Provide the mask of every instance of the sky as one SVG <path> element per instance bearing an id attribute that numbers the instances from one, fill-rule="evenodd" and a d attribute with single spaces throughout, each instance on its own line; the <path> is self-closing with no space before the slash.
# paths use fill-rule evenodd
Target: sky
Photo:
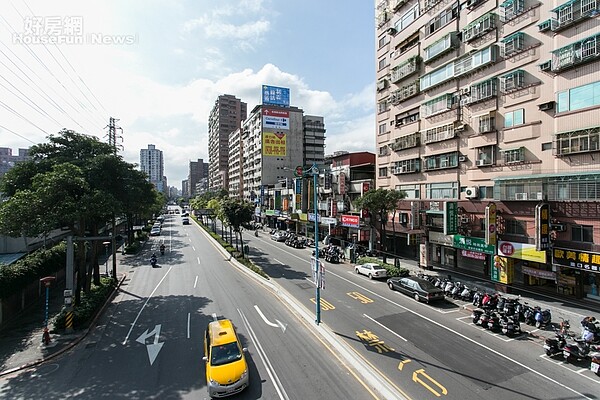
<path id="1" fill-rule="evenodd" d="M 48 136 L 65 128 L 107 139 L 109 117 L 117 118 L 122 131 L 121 154 L 127 162 L 139 164 L 139 151 L 151 144 L 163 151 L 166 177 L 169 185 L 181 188 L 181 181 L 187 178 L 189 161 L 208 160 L 208 117 L 218 95 L 232 94 L 247 103 L 249 113 L 260 101 L 262 84 L 290 88 L 291 105 L 302 108 L 306 114 L 324 116 L 326 131 L 326 155 L 340 150 L 375 152 L 375 63 L 374 2 L 370 0 L 104 0 L 2 0 L 3 8 L 0 18 L 0 147 L 11 147 L 13 152 L 47 140 Z"/>

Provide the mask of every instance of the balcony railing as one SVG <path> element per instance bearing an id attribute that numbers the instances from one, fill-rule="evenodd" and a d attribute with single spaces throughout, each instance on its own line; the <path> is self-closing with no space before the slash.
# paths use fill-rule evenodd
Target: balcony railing
<path id="1" fill-rule="evenodd" d="M 393 174 L 397 175 L 411 173 L 420 172 L 421 168 L 420 169 L 421 160 L 418 158 L 414 159 L 396 162 L 392 170 Z"/>
<path id="2" fill-rule="evenodd" d="M 600 55 L 600 34 L 598 34 L 563 47 L 552 52 L 552 59 L 551 70 L 554 72 L 559 72 L 575 66 L 596 60 Z"/>
<path id="3" fill-rule="evenodd" d="M 448 111 L 452 109 L 453 102 L 452 95 L 448 94 L 439 97 L 425 103 L 421 105 L 421 116 L 429 117 Z"/>
<path id="4" fill-rule="evenodd" d="M 446 124 L 441 126 L 429 128 L 423 132 L 423 141 L 427 144 L 446 140 L 451 139 L 456 137 L 456 134 L 453 122 L 452 124 Z"/>
<path id="5" fill-rule="evenodd" d="M 406 149 L 420 146 L 420 142 L 421 134 L 418 132 L 411 134 L 407 135 L 396 138 L 394 142 L 389 145 L 390 149 L 394 151 L 398 151 Z"/>
<path id="6" fill-rule="evenodd" d="M 391 93 L 390 97 L 390 101 L 392 105 L 398 105 L 403 101 L 418 94 L 419 92 L 419 80 L 417 80 Z"/>
<path id="7" fill-rule="evenodd" d="M 555 142 L 553 146 L 555 155 L 560 156 L 565 156 L 573 154 L 593 152 L 600 151 L 600 127 L 594 127 L 575 131 L 560 133 L 555 136 Z"/>
<path id="8" fill-rule="evenodd" d="M 485 117 L 480 117 L 478 124 L 478 133 L 481 134 L 492 132 L 496 129 L 495 124 L 495 117 L 491 116 L 483 116 Z"/>
<path id="9" fill-rule="evenodd" d="M 496 14 L 492 13 L 488 13 L 474 21 L 468 25 L 463 29 L 463 41 L 467 43 L 477 38 L 482 36 L 486 33 L 496 28 L 495 22 L 496 18 Z"/>
<path id="10" fill-rule="evenodd" d="M 485 81 L 471 86 L 470 91 L 470 95 L 467 104 L 473 104 L 493 98 L 497 96 L 497 78 L 493 78 Z"/>
<path id="11" fill-rule="evenodd" d="M 598 5 L 598 0 L 571 0 L 553 9 L 552 12 L 556 14 L 556 17 L 552 19 L 554 23 L 551 27 L 552 31 L 558 31 L 588 18 L 592 17 L 599 14 Z"/>
<path id="12" fill-rule="evenodd" d="M 419 64 L 419 56 L 414 56 L 409 59 L 405 62 L 395 67 L 391 71 L 391 80 L 394 84 L 414 73 L 418 70 Z"/>

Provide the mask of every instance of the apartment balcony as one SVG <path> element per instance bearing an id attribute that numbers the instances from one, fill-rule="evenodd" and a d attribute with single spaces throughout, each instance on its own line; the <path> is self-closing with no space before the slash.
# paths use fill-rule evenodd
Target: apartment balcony
<path id="1" fill-rule="evenodd" d="M 390 103 L 393 105 L 397 105 L 407 99 L 417 95 L 420 92 L 419 87 L 419 80 L 417 80 L 392 92 L 390 96 Z"/>
<path id="2" fill-rule="evenodd" d="M 459 164 L 458 156 L 458 152 L 453 152 L 444 154 L 427 157 L 425 157 L 424 162 L 424 170 L 429 171 L 445 169 L 453 168 L 457 168 Z"/>
<path id="3" fill-rule="evenodd" d="M 408 0 L 390 0 L 388 8 L 393 12 L 397 12 L 402 6 L 408 2 Z"/>
<path id="4" fill-rule="evenodd" d="M 427 47 L 423 49 L 423 62 L 428 63 L 440 57 L 457 48 L 461 44 L 457 36 L 457 32 L 451 32 Z"/>
<path id="5" fill-rule="evenodd" d="M 552 72 L 560 72 L 576 66 L 581 65 L 596 60 L 600 57 L 600 34 L 597 34 L 563 47 L 552 52 L 551 69 Z"/>
<path id="6" fill-rule="evenodd" d="M 420 58 L 419 56 L 413 56 L 403 63 L 391 69 L 391 82 L 396 83 L 418 71 Z"/>
<path id="7" fill-rule="evenodd" d="M 421 172 L 421 160 L 418 158 L 414 159 L 406 160 L 396 162 L 393 167 L 392 172 L 395 175 L 397 175 Z"/>
<path id="8" fill-rule="evenodd" d="M 471 86 L 470 89 L 470 95 L 464 99 L 466 104 L 470 105 L 491 99 L 496 97 L 498 92 L 497 87 L 497 78 L 492 78 L 487 80 Z"/>
<path id="9" fill-rule="evenodd" d="M 550 11 L 556 14 L 555 18 L 550 19 L 550 29 L 554 32 L 561 30 L 580 22 L 585 19 L 595 17 L 599 12 L 598 6 L 599 8 L 598 0 L 570 0 Z"/>
<path id="10" fill-rule="evenodd" d="M 468 43 L 482 36 L 496 28 L 496 14 L 492 13 L 487 13 L 481 17 L 471 23 L 465 27 L 462 31 L 463 35 L 462 38 L 463 42 Z"/>
<path id="11" fill-rule="evenodd" d="M 484 117 L 480 117 L 478 122 L 476 126 L 477 126 L 477 133 L 479 134 L 483 134 L 491 132 L 493 132 L 496 130 L 495 121 L 495 117 L 491 116 L 482 116 Z"/>
<path id="12" fill-rule="evenodd" d="M 421 115 L 425 117 L 431 117 L 451 110 L 453 105 L 453 96 L 450 94 L 446 94 L 429 101 L 421 104 Z"/>
<path id="13" fill-rule="evenodd" d="M 560 133 L 555 135 L 553 146 L 554 154 L 559 157 L 567 156 L 575 154 L 587 153 L 600 151 L 600 127 L 592 127 L 584 129 Z"/>
<path id="14" fill-rule="evenodd" d="M 420 146 L 420 141 L 421 135 L 419 132 L 415 132 L 415 133 L 399 137 L 394 140 L 394 142 L 388 145 L 391 150 L 395 151 L 399 151 Z"/>
<path id="15" fill-rule="evenodd" d="M 423 132 L 423 140 L 425 144 L 428 144 L 447 140 L 452 139 L 456 137 L 456 132 L 455 128 L 454 123 L 452 123 L 430 128 Z"/>

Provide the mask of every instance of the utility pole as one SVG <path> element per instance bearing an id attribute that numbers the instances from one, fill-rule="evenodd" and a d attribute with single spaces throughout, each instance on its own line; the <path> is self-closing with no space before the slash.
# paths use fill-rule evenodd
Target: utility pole
<path id="1" fill-rule="evenodd" d="M 117 139 L 120 139 L 121 143 L 123 140 L 123 135 L 122 137 L 123 132 L 122 128 L 115 124 L 120 120 L 115 118 L 111 117 L 109 119 L 109 124 L 104 128 L 108 128 L 108 141 L 109 145 L 113 148 L 115 155 L 119 149 L 123 149 L 123 145 L 117 145 Z M 120 135 L 117 135 L 117 130 L 120 130 Z"/>
<path id="2" fill-rule="evenodd" d="M 113 149 L 114 154 L 117 155 L 118 153 L 118 149 L 123 149 L 122 145 L 117 145 L 117 139 L 120 139 L 121 143 L 123 140 L 123 129 L 115 124 L 120 120 L 110 116 L 107 127 L 109 131 L 108 134 L 108 143 Z M 112 277 L 116 282 L 117 278 L 116 273 L 117 272 L 116 251 L 116 217 L 113 211 L 112 218 Z M 120 130 L 121 134 L 117 136 L 117 130 Z"/>

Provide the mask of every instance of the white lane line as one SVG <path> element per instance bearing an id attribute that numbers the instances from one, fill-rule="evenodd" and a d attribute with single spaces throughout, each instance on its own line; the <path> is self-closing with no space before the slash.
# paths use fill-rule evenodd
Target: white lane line
<path id="1" fill-rule="evenodd" d="M 274 386 L 278 394 L 280 400 L 289 400 L 289 397 L 286 392 L 276 372 L 266 354 L 263 349 L 263 348 L 251 326 L 249 322 L 241 310 L 238 309 L 238 313 L 239 313 L 248 332 L 251 340 L 254 344 L 256 348 L 258 354 L 261 359 Z"/>
<path id="2" fill-rule="evenodd" d="M 195 251 L 195 247 L 193 245 L 192 247 L 193 251 Z"/>
<path id="3" fill-rule="evenodd" d="M 283 265 L 286 265 L 284 263 L 274 258 L 273 259 L 273 260 Z"/>
<path id="4" fill-rule="evenodd" d="M 198 264 L 200 264 L 200 259 L 198 256 L 197 259 Z"/>
<path id="5" fill-rule="evenodd" d="M 572 368 L 568 367 L 571 364 L 565 364 L 565 362 L 564 361 L 560 361 L 553 359 L 545 354 L 543 354 L 539 357 L 554 364 L 560 367 L 564 368 L 573 373 L 577 373 L 578 375 L 587 379 L 593 382 L 598 383 L 598 380 L 590 377 L 581 373 L 578 372 L 580 371 L 574 371 Z M 583 369 L 583 371 L 587 371 L 587 369 Z"/>
<path id="6" fill-rule="evenodd" d="M 125 345 L 129 338 L 136 323 L 145 307 L 156 291 L 160 285 L 164 280 L 173 267 L 171 265 L 163 277 L 156 286 L 143 305 L 132 323 L 130 328 L 122 344 Z"/>
<path id="7" fill-rule="evenodd" d="M 278 325 L 269 321 L 264 315 L 260 309 L 257 305 L 254 305 L 254 307 L 265 323 L 270 326 L 275 327 L 279 327 Z"/>
<path id="8" fill-rule="evenodd" d="M 198 280 L 198 276 L 195 277 L 194 288 L 196 288 Z"/>
<path id="9" fill-rule="evenodd" d="M 192 242 L 190 237 L 189 239 L 188 237 L 188 241 L 191 243 Z"/>
<path id="10" fill-rule="evenodd" d="M 478 342 L 476 340 L 469 337 L 430 318 L 402 305 L 391 300 L 360 285 L 345 278 L 338 274 L 329 271 L 329 275 L 335 276 L 354 286 L 359 287 L 373 295 L 382 299 L 404 310 L 421 318 L 466 340 L 499 356 L 514 363 L 538 376 L 551 382 L 586 399 L 591 400 L 593 399 L 558 381 L 518 361 L 507 356 L 496 350 Z"/>
<path id="11" fill-rule="evenodd" d="M 383 328 L 387 330 L 391 333 L 398 337 L 406 342 L 407 342 L 407 339 L 406 339 L 400 335 L 390 329 L 386 326 L 377 321 L 369 316 L 365 314 L 362 315 L 367 318 L 373 322 L 377 324 Z"/>
<path id="12" fill-rule="evenodd" d="M 187 337 L 189 340 L 190 336 L 190 313 L 188 313 L 187 320 Z"/>

